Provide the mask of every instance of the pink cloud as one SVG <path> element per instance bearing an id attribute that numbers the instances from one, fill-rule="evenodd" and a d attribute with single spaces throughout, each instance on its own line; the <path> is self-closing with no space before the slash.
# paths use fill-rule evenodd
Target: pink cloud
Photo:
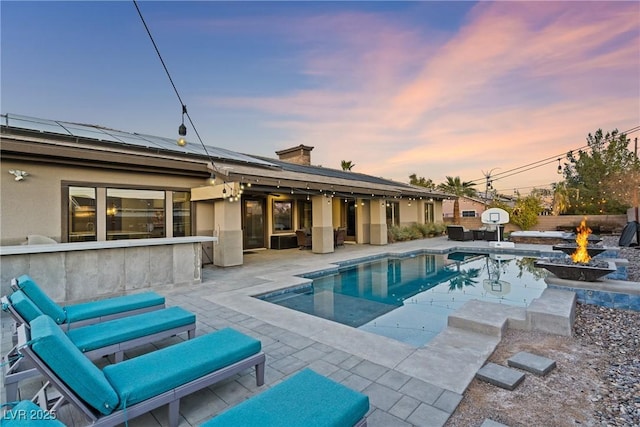
<path id="1" fill-rule="evenodd" d="M 273 115 L 265 121 L 266 125 L 287 130 L 291 136 L 278 142 L 279 148 L 302 143 L 318 147 L 313 153 L 314 162 L 337 168 L 343 159 L 355 161 L 357 171 L 406 181 L 410 172 L 440 181 L 447 175 L 459 175 L 465 180 L 482 177 L 481 170 L 496 167 L 506 170 L 583 145 L 586 134 L 599 128 L 624 130 L 638 124 L 640 109 L 637 101 L 640 88 L 637 77 L 640 72 L 638 18 L 638 6 L 632 3 L 512 2 L 480 2 L 470 13 L 458 32 L 450 35 L 422 28 L 408 28 L 399 21 L 371 14 L 339 14 L 298 22 L 291 37 L 300 37 L 302 42 L 313 41 L 318 31 L 327 38 L 299 58 L 300 71 L 318 77 L 318 86 L 312 90 L 294 91 L 276 97 L 216 99 L 212 102 L 226 107 L 257 110 Z M 504 181 L 504 186 L 520 180 L 551 182 L 558 179 L 554 165 Z"/>

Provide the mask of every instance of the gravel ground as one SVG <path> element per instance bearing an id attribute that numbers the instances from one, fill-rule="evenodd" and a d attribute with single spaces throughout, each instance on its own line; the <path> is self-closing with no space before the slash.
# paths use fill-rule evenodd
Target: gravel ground
<path id="1" fill-rule="evenodd" d="M 489 360 L 506 366 L 506 359 L 520 351 L 526 351 L 553 359 L 558 367 L 542 378 L 527 373 L 524 382 L 513 391 L 508 391 L 474 379 L 464 395 L 463 400 L 446 424 L 446 427 L 465 427 L 480 426 L 486 418 L 514 427 L 545 426 L 552 427 L 577 426 L 627 426 L 640 427 L 640 312 L 613 309 L 578 303 L 573 337 L 565 337 L 541 333 L 509 330 Z M 640 248 L 621 248 L 619 257 L 628 259 L 628 281 L 640 282 Z M 617 246 L 618 236 L 603 236 L 605 246 Z"/>

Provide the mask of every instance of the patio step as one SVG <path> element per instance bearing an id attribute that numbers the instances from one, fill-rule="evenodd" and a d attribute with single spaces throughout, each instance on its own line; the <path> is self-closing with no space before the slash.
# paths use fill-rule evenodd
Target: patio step
<path id="1" fill-rule="evenodd" d="M 496 337 L 501 338 L 509 326 L 518 329 L 526 329 L 526 312 L 524 308 L 510 306 L 503 304 L 470 300 L 464 304 L 461 308 L 448 316 L 448 326 Z"/>
<path id="2" fill-rule="evenodd" d="M 476 377 L 481 380 L 508 390 L 513 390 L 524 380 L 525 376 L 523 372 L 493 363 L 489 362 L 477 372 Z"/>

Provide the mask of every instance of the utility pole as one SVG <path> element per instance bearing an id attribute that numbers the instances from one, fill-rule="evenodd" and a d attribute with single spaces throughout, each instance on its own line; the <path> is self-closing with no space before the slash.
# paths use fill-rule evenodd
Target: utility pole
<path id="1" fill-rule="evenodd" d="M 482 171 L 482 172 L 486 179 L 485 186 L 484 208 L 485 211 L 487 208 L 488 192 L 491 187 L 492 189 L 492 186 L 491 173 L 495 170 L 500 168 L 494 168 L 487 172 Z"/>

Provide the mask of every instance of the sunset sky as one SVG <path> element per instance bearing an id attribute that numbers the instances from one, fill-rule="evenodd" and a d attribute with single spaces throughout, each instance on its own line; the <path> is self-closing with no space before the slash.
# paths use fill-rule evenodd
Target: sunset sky
<path id="1" fill-rule="evenodd" d="M 640 2 L 377 2 L 294 2 L 138 1 L 139 7 L 204 144 L 275 158 L 275 151 L 301 144 L 313 146 L 312 163 L 338 169 L 342 159 L 354 162 L 354 171 L 406 182 L 413 173 L 440 183 L 447 175 L 478 182 L 478 190 L 484 190 L 484 172 L 494 171 L 494 188 L 504 193 L 529 192 L 532 187 L 545 188 L 561 179 L 556 158 L 586 144 L 586 135 L 599 129 L 624 131 L 640 126 Z M 132 1 L 84 2 L 23 2 L 1 1 L 1 111 L 7 113 L 105 126 L 126 131 L 176 138 L 182 109 Z M 545 166 L 512 175 L 509 171 L 551 157 Z M 187 136 L 192 144 L 199 143 L 191 127 Z M 628 134 L 632 141 L 640 132 Z"/>

